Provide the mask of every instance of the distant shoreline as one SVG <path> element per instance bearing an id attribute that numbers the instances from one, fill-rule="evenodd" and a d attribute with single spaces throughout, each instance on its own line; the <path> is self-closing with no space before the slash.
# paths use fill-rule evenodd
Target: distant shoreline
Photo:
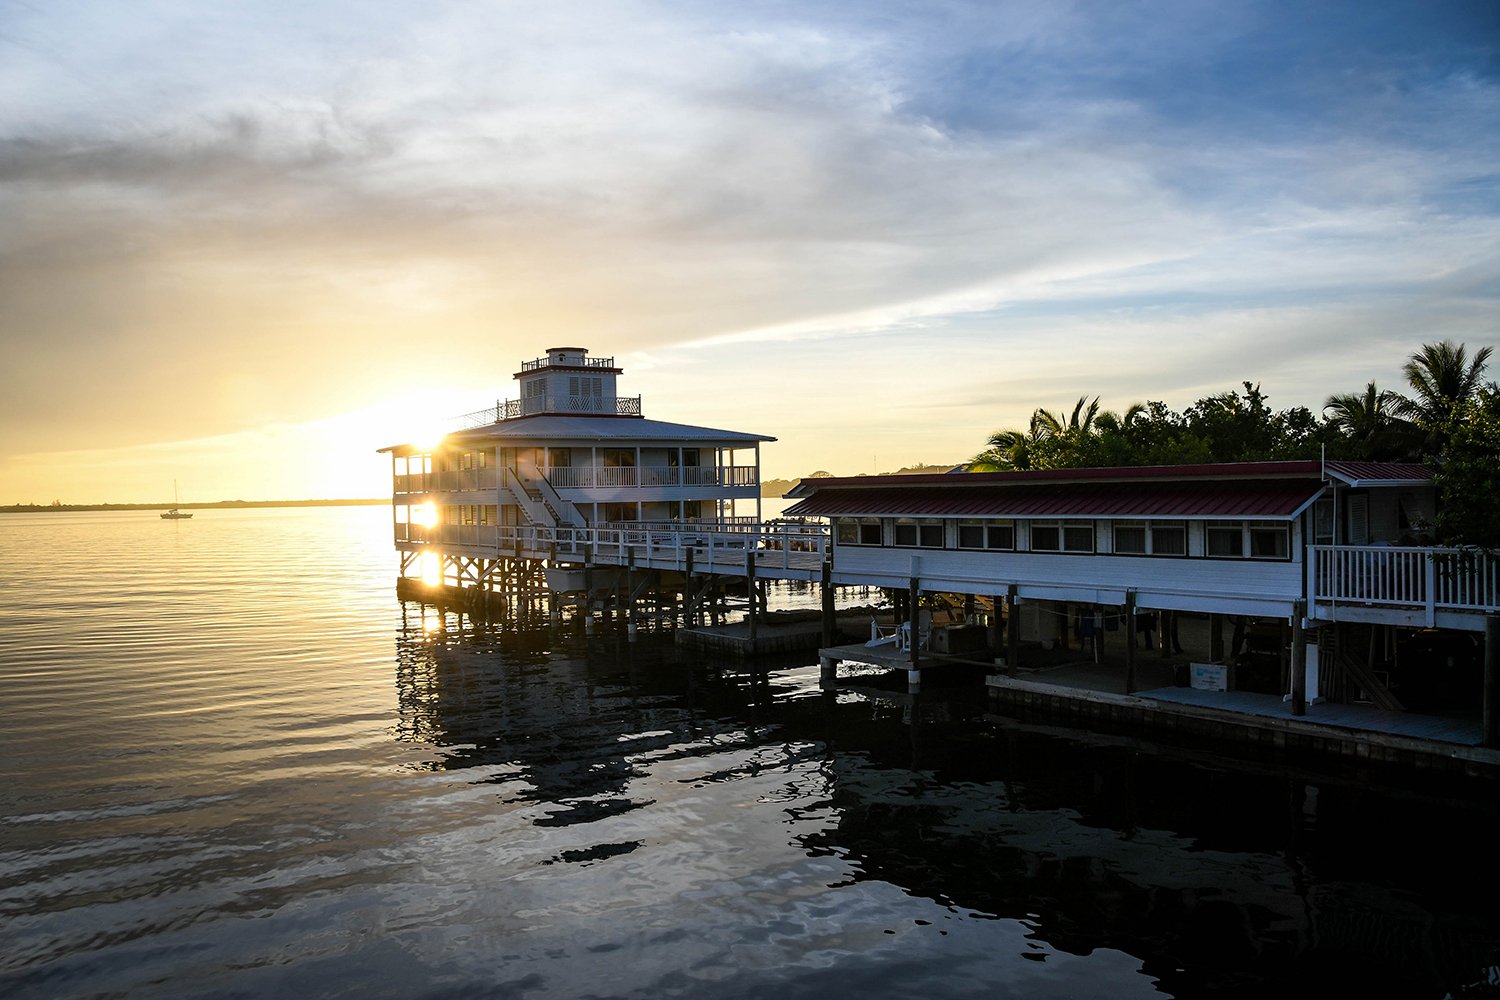
<path id="1" fill-rule="evenodd" d="M 367 506 L 390 504 L 390 498 L 372 499 L 339 499 L 250 501 L 236 500 L 200 503 L 127 503 L 20 505 L 10 505 L 0 506 L 0 513 L 49 513 L 53 512 L 161 510 L 177 509 L 194 510 L 294 507 Z"/>

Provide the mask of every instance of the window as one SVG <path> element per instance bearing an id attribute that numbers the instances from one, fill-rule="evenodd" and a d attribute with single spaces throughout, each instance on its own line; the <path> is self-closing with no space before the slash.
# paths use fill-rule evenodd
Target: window
<path id="1" fill-rule="evenodd" d="M 1244 556 L 1244 531 L 1243 522 L 1235 521 L 1209 522 L 1206 526 L 1206 554 L 1211 557 L 1228 558 L 1240 558 Z"/>
<path id="2" fill-rule="evenodd" d="M 1031 524 L 1031 549 L 1035 551 L 1051 552 L 1092 553 L 1094 549 L 1094 524 L 1090 521 L 1038 521 Z"/>
<path id="3" fill-rule="evenodd" d="M 881 526 L 878 519 L 864 519 L 844 518 L 837 521 L 837 540 L 838 544 L 877 546 L 881 545 Z"/>
<path id="4" fill-rule="evenodd" d="M 1015 546 L 1015 530 L 1013 521 L 985 521 L 974 519 L 968 519 L 959 521 L 958 530 L 958 548 L 965 549 L 1013 550 Z"/>
<path id="5" fill-rule="evenodd" d="M 1330 497 L 1325 497 L 1318 500 L 1314 507 L 1314 534 L 1315 544 L 1334 544 L 1335 539 L 1334 516 L 1335 511 L 1334 500 Z"/>
<path id="6" fill-rule="evenodd" d="M 1207 553 L 1210 557 L 1227 558 L 1275 559 L 1284 560 L 1289 558 L 1290 547 L 1289 526 L 1286 522 L 1268 521 L 1228 521 L 1208 523 L 1206 527 Z"/>
<path id="7" fill-rule="evenodd" d="M 1064 551 L 1073 552 L 1094 552 L 1094 527 L 1092 523 L 1063 523 L 1063 545 Z"/>
<path id="8" fill-rule="evenodd" d="M 1187 530 L 1185 522 L 1155 522 L 1150 527 L 1151 553 L 1155 555 L 1182 556 L 1187 555 Z"/>
<path id="9" fill-rule="evenodd" d="M 1287 559 L 1289 555 L 1289 536 L 1288 525 L 1278 522 L 1250 522 L 1248 528 L 1250 557 L 1257 559 Z"/>
<path id="10" fill-rule="evenodd" d="M 944 547 L 944 535 L 942 522 L 934 520 L 917 521 L 910 518 L 900 518 L 895 521 L 893 545 L 904 547 L 916 547 L 940 549 Z"/>
<path id="11" fill-rule="evenodd" d="M 1138 521 L 1116 521 L 1113 525 L 1113 549 L 1117 554 L 1149 554 L 1146 522 Z"/>
<path id="12" fill-rule="evenodd" d="M 1142 520 L 1128 521 L 1114 521 L 1113 526 L 1113 551 L 1118 554 L 1169 556 L 1181 556 L 1186 554 L 1186 522 L 1149 522 Z"/>

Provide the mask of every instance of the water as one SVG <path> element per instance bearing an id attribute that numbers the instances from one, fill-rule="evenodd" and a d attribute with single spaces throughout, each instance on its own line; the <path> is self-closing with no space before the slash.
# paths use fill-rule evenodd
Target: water
<path id="1" fill-rule="evenodd" d="M 611 633 L 488 630 L 395 601 L 388 509 L 201 511 L 190 522 L 164 522 L 148 512 L 0 517 L 0 993 L 8 997 L 461 996 L 1262 996 L 1287 990 L 1433 997 L 1500 993 L 1496 803 L 1446 799 L 1421 786 L 1362 788 L 1357 777 L 1254 769 L 989 719 L 975 689 L 930 696 L 915 714 L 895 703 L 819 692 L 814 663 L 778 667 L 763 684 L 648 635 L 631 647 Z"/>

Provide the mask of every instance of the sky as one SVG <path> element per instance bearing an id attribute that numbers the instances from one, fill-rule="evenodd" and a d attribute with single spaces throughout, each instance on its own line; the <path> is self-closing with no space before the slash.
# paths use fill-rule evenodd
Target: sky
<path id="1" fill-rule="evenodd" d="M 1110 410 L 1153 399 L 1179 409 L 1202 396 L 1259 381 L 1273 407 L 1320 406 L 1329 394 L 1400 385 L 1400 363 L 1424 342 L 1500 343 L 1500 3 L 1236 2 L 605 3 L 0 0 L 0 503 L 162 501 L 178 481 L 183 501 L 387 496 L 391 467 L 375 448 L 421 437 L 449 418 L 516 395 L 515 371 L 553 345 L 616 357 L 622 395 L 641 395 L 647 417 L 775 435 L 763 451 L 764 475 L 858 474 L 969 458 L 993 431 L 1096 394 Z"/>

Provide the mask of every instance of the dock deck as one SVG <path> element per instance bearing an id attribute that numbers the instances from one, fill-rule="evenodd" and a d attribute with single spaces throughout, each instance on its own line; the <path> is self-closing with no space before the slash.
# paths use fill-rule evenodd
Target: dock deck
<path id="1" fill-rule="evenodd" d="M 987 687 L 1004 703 L 1066 715 L 1111 719 L 1127 726 L 1171 730 L 1223 740 L 1422 767 L 1442 767 L 1500 776 L 1500 751 L 1482 748 L 1482 722 L 1477 718 L 1390 711 L 1371 705 L 1320 703 L 1309 705 L 1305 716 L 1293 716 L 1290 703 L 1278 695 L 1243 691 L 1211 691 L 1173 685 L 1173 664 L 1151 660 L 1137 663 L 1138 691 L 1126 694 L 1124 672 L 1118 664 L 1077 662 L 1039 669 L 1024 669 L 1012 677 L 997 670 L 986 678 Z M 910 669 L 910 654 L 885 647 L 855 645 L 819 649 L 823 661 L 864 663 L 894 670 Z M 974 662 L 922 653 L 919 661 L 924 670 L 947 661 Z"/>

